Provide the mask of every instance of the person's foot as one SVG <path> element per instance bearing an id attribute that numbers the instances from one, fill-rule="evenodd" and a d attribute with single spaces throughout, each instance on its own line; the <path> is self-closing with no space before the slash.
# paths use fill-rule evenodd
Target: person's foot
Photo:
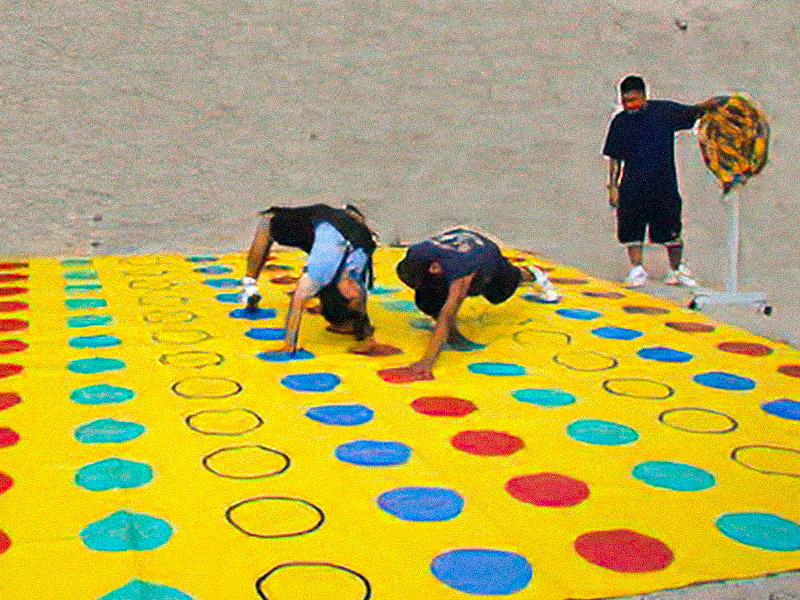
<path id="1" fill-rule="evenodd" d="M 633 288 L 643 286 L 648 280 L 648 274 L 642 265 L 635 265 L 629 272 L 624 282 L 624 286 Z"/>
<path id="2" fill-rule="evenodd" d="M 691 287 L 697 287 L 697 281 L 695 280 L 691 271 L 685 264 L 681 263 L 676 270 L 670 270 L 664 280 L 665 284 L 678 286 Z"/>
<path id="3" fill-rule="evenodd" d="M 255 279 L 250 277 L 244 277 L 242 280 L 242 289 L 239 294 L 239 301 L 244 304 L 246 304 L 247 309 L 251 310 L 255 310 L 258 306 L 262 298 Z"/>

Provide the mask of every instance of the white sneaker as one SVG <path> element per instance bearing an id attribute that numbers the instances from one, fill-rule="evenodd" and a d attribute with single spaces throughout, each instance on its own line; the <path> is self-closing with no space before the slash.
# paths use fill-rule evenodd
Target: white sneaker
<path id="1" fill-rule="evenodd" d="M 251 310 L 256 309 L 262 298 L 255 279 L 250 277 L 243 277 L 242 282 L 242 288 L 238 298 L 240 303 L 246 304 L 246 307 Z"/>
<path id="2" fill-rule="evenodd" d="M 670 270 L 664 280 L 664 283 L 670 285 L 678 285 L 686 287 L 697 287 L 698 285 L 690 269 L 685 264 L 681 263 L 676 270 Z"/>
<path id="3" fill-rule="evenodd" d="M 639 287 L 645 284 L 648 280 L 648 274 L 642 265 L 635 265 L 629 272 L 624 282 L 625 287 Z"/>

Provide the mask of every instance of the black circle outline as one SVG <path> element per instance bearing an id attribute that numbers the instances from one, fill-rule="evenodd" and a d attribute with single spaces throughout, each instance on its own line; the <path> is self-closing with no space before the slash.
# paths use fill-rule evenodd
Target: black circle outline
<path id="1" fill-rule="evenodd" d="M 658 420 L 663 424 L 672 428 L 689 433 L 706 434 L 722 434 L 729 433 L 738 429 L 739 425 L 738 421 L 726 413 L 702 407 L 678 407 L 668 409 L 659 414 Z M 726 430 L 704 431 L 694 430 L 688 429 L 674 425 L 665 421 L 664 418 L 668 413 L 686 410 L 694 410 L 723 416 L 729 419 L 734 424 Z"/>
<path id="2" fill-rule="evenodd" d="M 201 462 L 203 466 L 210 472 L 220 477 L 241 480 L 249 480 L 262 479 L 279 475 L 287 471 L 291 465 L 291 460 L 288 455 L 276 449 L 258 444 L 246 444 L 237 446 L 228 446 L 220 448 L 204 456 Z M 211 458 L 225 451 L 242 449 L 245 448 L 258 448 L 280 456 L 284 459 L 285 463 L 283 467 L 276 471 L 263 475 L 243 476 L 227 475 L 213 469 L 208 463 Z"/>
<path id="3" fill-rule="evenodd" d="M 188 297 L 168 294 L 169 295 L 154 295 L 150 296 L 146 295 L 138 297 L 138 302 L 140 306 L 151 306 L 171 308 L 186 305 L 190 301 Z M 145 300 L 152 299 L 178 299 L 178 304 L 164 304 L 145 302 Z M 158 291 L 157 289 L 152 291 Z"/>
<path id="4" fill-rule="evenodd" d="M 661 316 L 672 313 L 672 311 L 668 309 L 660 307 L 650 306 L 630 305 L 620 306 L 621 310 L 627 314 L 650 316 Z M 657 312 L 648 312 L 648 310 L 652 310 Z M 644 310 L 636 310 L 638 309 L 646 309 Z M 632 310 L 625 310 L 627 309 L 634 309 Z"/>
<path id="5" fill-rule="evenodd" d="M 154 343 L 160 344 L 191 345 L 198 344 L 215 338 L 214 336 L 205 330 L 197 329 L 168 329 L 166 330 L 156 331 L 151 333 L 151 337 Z M 195 332 L 201 334 L 201 340 L 186 342 L 164 341 L 159 338 L 159 334 L 168 332 Z"/>
<path id="6" fill-rule="evenodd" d="M 737 447 L 733 449 L 730 456 L 731 459 L 738 464 L 746 468 L 762 474 L 771 475 L 778 475 L 797 478 L 800 478 L 800 473 L 790 473 L 762 470 L 746 464 L 739 459 L 737 455 L 742 450 L 757 448 L 763 448 L 788 451 L 792 453 L 800 455 L 800 450 L 793 448 L 768 444 L 751 444 Z"/>
<path id="7" fill-rule="evenodd" d="M 170 388 L 173 393 L 180 397 L 191 399 L 218 399 L 231 397 L 243 392 L 244 386 L 239 382 L 229 378 L 217 377 L 193 376 L 182 379 L 172 384 Z M 230 393 L 222 395 L 191 395 L 183 393 L 178 390 L 178 386 L 190 379 L 204 379 L 230 382 L 235 384 L 236 390 Z"/>
<path id="8" fill-rule="evenodd" d="M 118 260 L 119 264 L 138 266 L 155 266 L 163 264 L 174 264 L 174 261 L 165 260 L 165 257 L 154 255 L 133 255 L 135 256 L 121 257 Z M 133 259 L 140 259 L 143 258 L 148 258 L 153 259 L 154 262 L 143 262 Z"/>
<path id="9" fill-rule="evenodd" d="M 225 512 L 225 518 L 234 528 L 248 536 L 263 539 L 274 539 L 296 537 L 310 533 L 320 528 L 325 521 L 325 513 L 316 505 L 304 499 L 288 496 L 258 496 L 239 501 L 228 507 Z M 231 516 L 232 512 L 237 508 L 241 506 L 259 500 L 280 500 L 298 502 L 312 508 L 319 516 L 318 522 L 312 527 L 302 531 L 285 534 L 269 535 L 257 534 L 244 529 L 234 522 Z"/>
<path id="10" fill-rule="evenodd" d="M 124 271 L 120 272 L 120 276 L 129 278 L 138 277 L 144 278 L 155 277 L 161 277 L 170 273 L 170 269 L 165 269 L 157 272 L 138 273 L 129 271 Z M 156 266 L 155 264 L 150 266 Z"/>
<path id="11" fill-rule="evenodd" d="M 629 377 L 618 377 L 620 378 L 607 379 L 602 384 L 602 388 L 609 393 L 617 396 L 649 400 L 664 400 L 673 396 L 676 390 L 671 386 L 662 382 L 643 378 Z M 654 397 L 650 396 L 639 396 L 617 392 L 609 389 L 608 385 L 613 381 L 635 381 L 651 383 L 655 383 L 664 386 L 669 390 L 666 396 L 658 396 Z"/>
<path id="12" fill-rule="evenodd" d="M 229 436 L 231 437 L 244 435 L 252 432 L 264 425 L 264 419 L 257 413 L 251 409 L 243 408 L 234 408 L 232 409 L 208 409 L 199 411 L 191 414 L 185 417 L 184 421 L 191 430 L 204 435 Z M 235 433 L 208 431 L 200 429 L 193 425 L 191 421 L 193 417 L 208 413 L 227 413 L 241 411 L 248 413 L 256 418 L 256 425 L 246 430 Z"/>
<path id="13" fill-rule="evenodd" d="M 564 353 L 557 354 L 552 357 L 552 361 L 572 371 L 585 372 L 598 372 L 611 370 L 619 366 L 619 362 L 614 356 L 606 355 L 600 352 L 592 350 L 571 350 L 572 353 L 584 352 L 609 359 L 612 361 L 610 366 L 597 369 L 587 369 L 574 367 L 566 364 L 560 361 L 559 356 Z"/>
<path id="14" fill-rule="evenodd" d="M 158 281 L 144 278 L 142 279 L 133 279 L 128 282 L 128 288 L 139 291 L 162 291 L 170 289 L 179 285 L 178 283 L 166 280 L 162 280 L 165 285 L 166 283 L 166 287 L 140 287 L 134 284 L 142 282 L 148 283 Z"/>
<path id="15" fill-rule="evenodd" d="M 153 324 L 162 324 L 166 322 L 162 320 L 154 320 L 150 317 L 155 313 L 160 313 L 161 315 L 178 314 L 186 313 L 191 317 L 188 320 L 182 321 L 167 321 L 167 323 L 176 323 L 185 324 L 190 323 L 197 319 L 201 318 L 202 316 L 188 310 L 166 311 L 160 310 L 153 310 L 143 314 L 143 320 L 148 323 Z"/>
<path id="16" fill-rule="evenodd" d="M 559 336 L 566 338 L 566 345 L 572 344 L 573 338 L 569 333 L 561 331 L 556 330 L 538 329 L 534 329 L 526 328 L 517 331 L 512 334 L 512 338 L 517 344 L 524 345 L 529 345 L 528 343 L 519 341 L 518 336 L 526 332 L 535 332 L 542 333 L 551 334 Z"/>
<path id="17" fill-rule="evenodd" d="M 166 366 L 171 366 L 177 368 L 181 368 L 200 369 L 211 366 L 219 366 L 225 363 L 226 360 L 223 354 L 211 351 L 205 351 L 193 350 L 191 351 L 184 351 L 162 354 L 158 359 L 160 363 Z M 219 361 L 208 364 L 204 364 L 199 366 L 190 366 L 174 365 L 169 362 L 168 357 L 177 356 L 187 354 L 202 354 L 215 355 Z"/>
<path id="18" fill-rule="evenodd" d="M 365 585 L 365 594 L 361 600 L 370 600 L 372 597 L 372 588 L 368 579 L 361 574 L 349 568 L 344 566 L 326 562 L 291 562 L 279 564 L 257 579 L 255 583 L 256 591 L 262 600 L 270 600 L 261 589 L 263 582 L 274 573 L 282 568 L 296 566 L 314 566 L 331 567 L 338 570 L 344 571 L 357 577 Z"/>

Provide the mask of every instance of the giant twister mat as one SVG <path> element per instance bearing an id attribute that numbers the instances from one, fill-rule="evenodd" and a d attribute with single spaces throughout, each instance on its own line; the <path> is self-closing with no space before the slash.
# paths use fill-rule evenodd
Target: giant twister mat
<path id="1" fill-rule="evenodd" d="M 243 256 L 155 256 L 14 260 L 0 264 L 0 592 L 2 600 L 416 600 L 503 596 L 534 600 L 613 598 L 705 581 L 748 578 L 800 568 L 800 353 L 685 309 L 519 252 L 512 260 L 545 266 L 566 298 L 559 306 L 530 302 L 525 289 L 501 307 L 470 299 L 461 311 L 462 331 L 475 342 L 469 352 L 444 351 L 431 381 L 401 384 L 384 381 L 377 372 L 417 360 L 431 329 L 393 273 L 401 249 L 378 251 L 378 284 L 369 302 L 383 347 L 379 357 L 352 354 L 349 338 L 328 331 L 313 305 L 303 322 L 303 351 L 290 360 L 274 352 L 291 290 L 302 265 L 302 255 L 279 252 L 262 277 L 265 299 L 259 312 L 245 313 L 234 302 Z"/>

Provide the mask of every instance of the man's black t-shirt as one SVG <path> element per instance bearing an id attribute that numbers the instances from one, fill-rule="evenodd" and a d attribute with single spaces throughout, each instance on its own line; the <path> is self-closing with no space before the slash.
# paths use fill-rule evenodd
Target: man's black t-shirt
<path id="1" fill-rule="evenodd" d="M 680 130 L 690 129 L 703 112 L 694 106 L 667 100 L 649 100 L 644 108 L 634 111 L 623 111 L 614 116 L 610 124 L 602 153 L 610 158 L 624 161 L 623 179 L 620 188 L 620 204 L 641 202 L 657 203 L 675 201 L 680 202 L 675 165 L 674 146 L 674 133 Z"/>

